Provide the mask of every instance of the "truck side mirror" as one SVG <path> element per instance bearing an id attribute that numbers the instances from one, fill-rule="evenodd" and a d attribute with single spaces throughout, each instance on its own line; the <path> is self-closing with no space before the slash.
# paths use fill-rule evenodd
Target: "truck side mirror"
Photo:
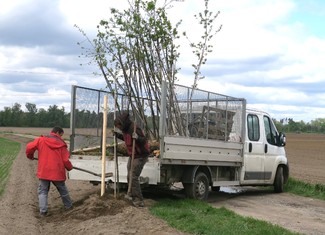
<path id="1" fill-rule="evenodd" d="M 280 132 L 278 136 L 278 145 L 281 146 L 285 146 L 286 144 L 286 137 L 284 133 Z"/>

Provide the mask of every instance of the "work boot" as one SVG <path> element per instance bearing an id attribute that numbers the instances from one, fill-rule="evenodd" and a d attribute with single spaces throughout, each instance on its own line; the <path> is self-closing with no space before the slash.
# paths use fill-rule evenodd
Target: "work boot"
<path id="1" fill-rule="evenodd" d="M 73 210 L 74 207 L 72 206 L 68 207 L 65 207 L 65 211 L 68 211 Z"/>
<path id="2" fill-rule="evenodd" d="M 133 206 L 138 207 L 144 207 L 144 202 L 141 200 L 135 200 L 137 201 L 133 201 Z"/>
<path id="3" fill-rule="evenodd" d="M 47 210 L 46 212 L 40 212 L 40 217 L 42 217 L 42 218 L 47 216 L 48 214 Z"/>
<path id="4" fill-rule="evenodd" d="M 127 193 L 124 197 L 126 200 L 131 201 L 134 199 L 129 195 Z"/>

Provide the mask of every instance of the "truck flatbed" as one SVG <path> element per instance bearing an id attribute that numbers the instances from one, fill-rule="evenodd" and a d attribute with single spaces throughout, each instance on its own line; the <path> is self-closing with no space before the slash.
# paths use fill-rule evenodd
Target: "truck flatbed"
<path id="1" fill-rule="evenodd" d="M 205 139 L 201 139 L 189 138 L 178 136 L 166 136 L 164 139 L 164 147 L 165 149 L 162 156 L 162 164 L 196 165 L 201 164 L 205 165 L 224 166 L 241 166 L 243 159 L 242 155 L 243 145 L 242 143 L 225 141 L 220 141 Z"/>

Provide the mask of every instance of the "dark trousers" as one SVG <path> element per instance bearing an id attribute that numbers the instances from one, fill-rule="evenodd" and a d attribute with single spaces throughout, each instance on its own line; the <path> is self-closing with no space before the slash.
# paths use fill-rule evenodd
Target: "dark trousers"
<path id="1" fill-rule="evenodd" d="M 132 170 L 131 189 L 129 193 L 129 197 L 130 195 L 135 201 L 139 200 L 141 201 L 143 200 L 143 196 L 141 190 L 139 178 L 144 166 L 148 159 L 148 157 L 138 158 L 134 158 L 133 161 L 133 169 L 131 169 L 131 163 L 132 159 L 130 156 L 128 161 L 127 168 L 128 173 L 127 177 L 128 181 L 129 184 L 131 170 Z"/>

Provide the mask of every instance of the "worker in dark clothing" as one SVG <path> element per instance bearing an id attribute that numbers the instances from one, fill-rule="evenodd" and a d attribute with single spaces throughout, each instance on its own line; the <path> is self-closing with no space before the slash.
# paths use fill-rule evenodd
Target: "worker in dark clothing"
<path id="1" fill-rule="evenodd" d="M 126 145 L 129 157 L 127 168 L 127 175 L 128 183 L 132 185 L 125 197 L 125 198 L 132 201 L 133 205 L 137 207 L 144 207 L 143 196 L 141 190 L 139 178 L 143 168 L 148 159 L 149 153 L 149 146 L 148 141 L 144 134 L 142 129 L 133 125 L 137 125 L 130 120 L 129 112 L 125 112 L 117 117 L 114 122 L 115 127 L 116 127 L 122 131 L 122 133 L 114 132 L 116 137 L 124 141 Z M 132 162 L 133 140 L 135 140 L 134 153 L 134 157 Z M 132 176 L 130 180 L 130 175 Z"/>

